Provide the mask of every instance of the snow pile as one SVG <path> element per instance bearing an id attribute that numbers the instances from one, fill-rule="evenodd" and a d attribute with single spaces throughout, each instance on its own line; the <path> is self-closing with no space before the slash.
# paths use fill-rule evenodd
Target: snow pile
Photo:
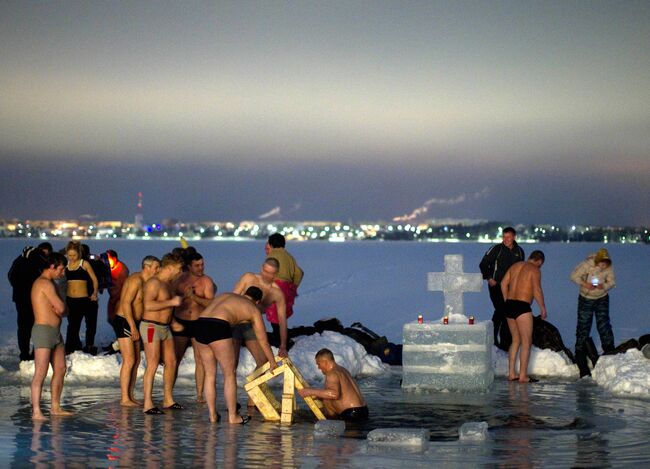
<path id="1" fill-rule="evenodd" d="M 635 397 L 650 398 L 650 360 L 644 357 L 641 351 L 634 349 L 630 349 L 625 354 L 609 355 L 604 355 L 600 357 L 595 368 L 592 371 L 592 377 L 598 385 L 603 387 L 615 395 L 626 397 Z"/>
<path id="2" fill-rule="evenodd" d="M 579 375 L 579 371 L 576 365 L 562 352 L 557 352 L 547 349 L 540 349 L 534 346 L 532 346 L 528 370 L 528 374 L 537 377 L 554 377 L 574 379 L 578 379 Z M 494 346 L 492 359 L 494 368 L 495 376 L 508 376 L 508 354 Z M 519 359 L 517 359 L 516 369 L 518 370 L 519 366 Z"/>

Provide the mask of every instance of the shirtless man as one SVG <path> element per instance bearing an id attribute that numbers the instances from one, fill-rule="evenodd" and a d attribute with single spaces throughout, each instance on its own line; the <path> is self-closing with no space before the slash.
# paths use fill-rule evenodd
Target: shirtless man
<path id="1" fill-rule="evenodd" d="M 188 271 L 183 273 L 174 283 L 174 291 L 183 298 L 181 305 L 174 310 L 174 316 L 177 322 L 183 325 L 184 329 L 179 332 L 173 332 L 177 364 L 176 377 L 178 372 L 178 367 L 189 345 L 192 345 L 195 359 L 195 377 L 198 402 L 204 402 L 203 395 L 204 369 L 199 355 L 196 350 L 196 341 L 194 337 L 194 325 L 200 314 L 210 303 L 214 297 L 216 287 L 212 279 L 204 273 L 205 269 L 204 258 L 197 252 L 189 254 L 187 258 Z"/>
<path id="2" fill-rule="evenodd" d="M 143 298 L 143 289 L 145 282 L 157 274 L 160 268 L 160 261 L 154 256 L 148 255 L 142 261 L 142 270 L 131 275 L 125 281 L 121 291 L 120 300 L 117 306 L 117 312 L 112 323 L 119 344 L 122 357 L 122 363 L 120 373 L 121 395 L 121 406 L 134 407 L 143 405 L 135 400 L 134 393 L 138 367 L 140 363 L 141 353 L 139 326 L 142 316 L 144 307 Z"/>
<path id="3" fill-rule="evenodd" d="M 179 306 L 182 300 L 181 296 L 173 296 L 171 282 L 180 275 L 183 265 L 183 260 L 178 256 L 170 253 L 163 256 L 160 271 L 146 282 L 143 288 L 143 295 L 144 307 L 142 320 L 139 327 L 139 331 L 143 341 L 147 364 L 143 380 L 144 400 L 144 413 L 152 415 L 165 413 L 153 404 L 152 393 L 154 378 L 162 355 L 164 367 L 163 380 L 163 409 L 182 409 L 183 407 L 174 401 L 172 391 L 177 363 L 174 348 L 174 342 L 171 329 L 180 330 L 183 326 L 174 321 L 172 313 L 173 308 Z"/>
<path id="4" fill-rule="evenodd" d="M 32 420 L 46 420 L 40 406 L 43 384 L 47 374 L 49 365 L 52 364 L 53 374 L 51 381 L 51 415 L 62 416 L 72 415 L 72 412 L 63 410 L 60 405 L 60 401 L 66 368 L 64 343 L 60 331 L 61 322 L 66 310 L 65 304 L 59 295 L 53 281 L 64 277 L 64 270 L 67 264 L 66 258 L 58 252 L 51 252 L 47 257 L 46 261 L 48 266 L 34 282 L 31 291 L 31 301 L 35 319 L 32 329 L 32 339 L 34 346 L 34 358 L 35 364 L 34 375 L 31 385 L 32 413 Z"/>
<path id="5" fill-rule="evenodd" d="M 260 303 L 260 307 L 261 311 L 270 306 L 275 304 L 277 310 L 280 328 L 280 345 L 278 355 L 283 358 L 288 356 L 287 349 L 287 322 L 285 304 L 285 298 L 281 289 L 275 282 L 276 275 L 279 269 L 279 264 L 277 260 L 273 258 L 267 258 L 264 262 L 261 267 L 260 273 L 255 274 L 250 272 L 244 274 L 239 280 L 233 289 L 233 293 L 242 294 L 251 286 L 257 286 L 263 293 L 263 297 Z M 236 359 L 238 363 L 239 351 L 242 341 L 243 341 L 255 360 L 258 367 L 265 362 L 264 355 L 248 325 L 242 325 L 233 332 L 233 340 L 236 352 Z"/>
<path id="6" fill-rule="evenodd" d="M 249 416 L 244 417 L 237 414 L 236 405 L 236 370 L 235 351 L 232 338 L 232 326 L 245 322 L 252 324 L 252 329 L 265 359 L 270 363 L 270 372 L 277 366 L 267 338 L 265 327 L 259 310 L 257 306 L 262 298 L 262 290 L 252 285 L 242 295 L 231 293 L 224 293 L 217 296 L 201 314 L 196 324 L 195 335 L 199 352 L 205 368 L 205 391 L 209 412 L 209 418 L 211 422 L 219 422 L 220 416 L 216 410 L 216 367 L 218 362 L 224 378 L 224 393 L 228 414 L 229 424 L 245 424 L 250 420 Z"/>
<path id="7" fill-rule="evenodd" d="M 544 262 L 545 257 L 542 251 L 536 250 L 531 253 L 527 261 L 518 262 L 512 265 L 505 275 L 501 283 L 501 287 L 505 303 L 505 313 L 510 331 L 512 335 L 512 343 L 509 350 L 509 365 L 508 380 L 513 381 L 518 381 L 523 383 L 536 382 L 536 378 L 528 378 L 527 371 L 532 343 L 533 319 L 531 306 L 533 299 L 538 302 L 541 312 L 541 318 L 546 319 L 547 315 L 541 283 L 541 273 L 540 269 Z M 518 351 L 520 355 L 520 366 L 518 376 L 514 370 Z"/>
<path id="8" fill-rule="evenodd" d="M 356 383 L 348 371 L 343 367 L 336 364 L 333 354 L 329 349 L 323 348 L 316 353 L 315 360 L 318 367 L 325 376 L 325 385 L 323 389 L 309 387 L 297 390 L 301 397 L 316 397 L 323 401 L 326 417 L 331 418 L 352 421 L 362 421 L 367 419 L 369 414 L 367 405 Z"/>

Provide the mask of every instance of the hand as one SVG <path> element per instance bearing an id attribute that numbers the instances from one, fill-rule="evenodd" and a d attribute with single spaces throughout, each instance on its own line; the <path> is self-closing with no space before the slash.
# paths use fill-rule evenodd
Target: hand
<path id="1" fill-rule="evenodd" d="M 172 320 L 171 324 L 170 322 L 170 329 L 174 332 L 182 332 L 185 328 L 185 326 L 175 320 Z"/>
<path id="2" fill-rule="evenodd" d="M 140 336 L 139 331 L 137 327 L 132 327 L 131 330 L 131 339 L 133 342 L 137 342 L 140 338 Z"/>
<path id="3" fill-rule="evenodd" d="M 297 393 L 301 396 L 300 397 L 304 398 L 309 396 L 308 392 L 308 388 L 303 388 L 305 389 L 297 389 Z"/>
<path id="4" fill-rule="evenodd" d="M 176 307 L 181 305 L 183 299 L 179 296 L 175 296 L 170 300 L 172 306 Z"/>
<path id="5" fill-rule="evenodd" d="M 194 288 L 192 287 L 188 287 L 185 291 L 184 298 L 186 298 L 191 299 L 194 294 Z"/>
<path id="6" fill-rule="evenodd" d="M 546 320 L 547 316 L 547 314 L 546 310 L 542 310 L 541 313 L 541 318 L 544 320 Z"/>
<path id="7" fill-rule="evenodd" d="M 271 373 L 274 369 L 278 367 L 278 366 L 275 360 L 269 362 L 269 368 L 268 372 Z"/>
<path id="8" fill-rule="evenodd" d="M 279 347 L 278 356 L 283 358 L 287 358 L 288 357 L 288 353 L 286 347 Z"/>
<path id="9" fill-rule="evenodd" d="M 488 279 L 488 285 L 491 287 L 493 287 L 497 285 L 497 284 L 496 280 L 492 279 Z"/>
<path id="10" fill-rule="evenodd" d="M 98 299 L 98 294 L 99 293 L 95 292 L 90 296 L 90 300 L 93 301 L 97 301 Z"/>

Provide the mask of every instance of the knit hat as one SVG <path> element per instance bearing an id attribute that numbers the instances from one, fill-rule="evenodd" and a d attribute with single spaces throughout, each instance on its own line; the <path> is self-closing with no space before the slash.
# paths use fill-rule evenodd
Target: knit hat
<path id="1" fill-rule="evenodd" d="M 609 256 L 607 249 L 603 248 L 599 250 L 598 250 L 595 256 L 594 260 L 595 264 L 605 261 L 609 262 L 611 265 L 611 259 Z"/>

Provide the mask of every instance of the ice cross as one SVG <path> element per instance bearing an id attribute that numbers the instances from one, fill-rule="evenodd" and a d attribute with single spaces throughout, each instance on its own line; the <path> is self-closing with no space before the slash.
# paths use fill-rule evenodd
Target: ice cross
<path id="1" fill-rule="evenodd" d="M 456 314 L 464 314 L 463 297 L 463 293 L 468 292 L 480 292 L 482 287 L 483 280 L 481 274 L 477 273 L 472 274 L 463 272 L 463 255 L 444 255 L 445 272 L 428 273 L 428 291 L 442 291 L 444 295 L 445 315 Z"/>

